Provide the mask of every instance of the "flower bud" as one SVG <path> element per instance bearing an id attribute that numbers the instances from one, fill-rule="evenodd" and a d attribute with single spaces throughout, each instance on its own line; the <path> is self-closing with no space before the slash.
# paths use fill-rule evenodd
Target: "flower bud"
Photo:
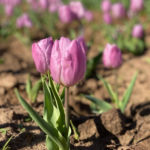
<path id="1" fill-rule="evenodd" d="M 103 0 L 101 4 L 101 8 L 103 12 L 109 12 L 111 9 L 111 4 L 110 0 Z"/>
<path id="2" fill-rule="evenodd" d="M 12 16 L 13 15 L 14 7 L 15 6 L 9 5 L 5 5 L 5 14 L 8 16 Z"/>
<path id="3" fill-rule="evenodd" d="M 32 27 L 32 22 L 29 17 L 28 14 L 25 13 L 17 19 L 16 24 L 17 28 L 27 27 L 28 28 Z"/>
<path id="4" fill-rule="evenodd" d="M 68 23 L 72 22 L 73 18 L 74 20 L 74 15 L 71 10 L 69 5 L 62 5 L 64 6 L 60 6 L 58 11 L 60 20 L 64 23 Z"/>
<path id="5" fill-rule="evenodd" d="M 117 18 L 121 18 L 125 16 L 126 12 L 124 7 L 122 3 L 116 3 L 112 5 L 112 13 L 113 17 L 119 19 Z"/>
<path id="6" fill-rule="evenodd" d="M 85 71 L 86 71 L 86 56 L 82 49 L 80 44 L 78 40 L 73 40 L 71 41 L 67 38 L 62 37 L 60 40 L 56 40 L 54 43 L 51 54 L 50 63 L 50 69 L 51 75 L 54 81 L 55 81 L 58 83 L 68 87 L 73 85 L 75 84 L 82 79 L 83 79 Z"/>
<path id="7" fill-rule="evenodd" d="M 103 19 L 106 24 L 111 24 L 112 22 L 112 18 L 110 14 L 108 13 L 104 13 L 103 15 Z"/>
<path id="8" fill-rule="evenodd" d="M 119 67 L 122 63 L 122 55 L 120 49 L 114 44 L 107 44 L 103 52 L 103 58 L 102 56 L 103 63 L 106 68 L 115 68 Z"/>
<path id="9" fill-rule="evenodd" d="M 85 11 L 85 12 L 84 16 L 86 20 L 90 22 L 91 21 L 93 20 L 93 15 L 91 11 Z"/>
<path id="10" fill-rule="evenodd" d="M 38 41 L 40 42 L 34 43 L 32 45 L 32 55 L 37 71 L 41 72 L 39 73 L 44 73 L 49 70 L 50 57 L 53 44 L 53 41 L 51 37 L 45 39 Z"/>
<path id="11" fill-rule="evenodd" d="M 73 2 L 69 2 L 71 3 L 69 4 L 72 12 L 76 15 L 78 19 L 79 19 L 83 18 L 85 14 L 85 10 L 81 2 L 79 1 L 74 2 L 76 1 L 71 1 Z"/>
<path id="12" fill-rule="evenodd" d="M 143 9 L 144 5 L 144 1 L 142 0 L 129 0 L 131 1 L 130 6 L 130 10 L 133 12 L 137 12 Z"/>
<path id="13" fill-rule="evenodd" d="M 133 28 L 132 32 L 132 36 L 136 38 L 142 38 L 144 34 L 144 30 L 142 25 L 140 24 L 136 24 Z"/>

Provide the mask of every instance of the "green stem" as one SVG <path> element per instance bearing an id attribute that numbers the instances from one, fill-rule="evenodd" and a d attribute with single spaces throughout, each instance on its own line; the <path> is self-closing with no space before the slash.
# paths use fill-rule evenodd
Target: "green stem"
<path id="1" fill-rule="evenodd" d="M 65 102 L 64 107 L 65 105 L 65 110 L 66 118 L 65 116 L 67 129 L 69 129 L 69 88 L 68 86 L 65 90 Z"/>

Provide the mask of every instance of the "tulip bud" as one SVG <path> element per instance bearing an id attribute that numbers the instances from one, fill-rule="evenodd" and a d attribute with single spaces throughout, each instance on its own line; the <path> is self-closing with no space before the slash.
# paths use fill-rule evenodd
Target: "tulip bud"
<path id="1" fill-rule="evenodd" d="M 102 58 L 104 66 L 107 68 L 116 68 L 120 66 L 122 62 L 122 55 L 120 49 L 114 44 L 110 45 L 112 44 L 107 44 L 103 52 L 103 58 Z"/>
<path id="2" fill-rule="evenodd" d="M 114 17 L 115 18 L 121 18 L 125 16 L 126 12 L 124 7 L 122 3 L 116 3 L 112 5 L 112 14 Z"/>
<path id="3" fill-rule="evenodd" d="M 79 19 L 83 18 L 85 14 L 85 10 L 81 2 L 78 1 L 74 2 L 76 1 L 72 1 L 71 3 L 70 1 L 70 6 L 71 10 L 77 17 Z"/>
<path id="4" fill-rule="evenodd" d="M 142 38 L 144 34 L 144 30 L 142 25 L 140 24 L 138 24 L 134 26 L 132 32 L 132 36 L 136 38 Z"/>
<path id="5" fill-rule="evenodd" d="M 32 22 L 29 17 L 28 14 L 25 13 L 17 19 L 16 24 L 17 28 L 27 27 L 28 28 L 32 27 Z"/>
<path id="6" fill-rule="evenodd" d="M 112 18 L 110 14 L 108 13 L 104 13 L 103 18 L 104 22 L 107 24 L 111 24 L 112 22 Z"/>
<path id="7" fill-rule="evenodd" d="M 84 16 L 86 20 L 90 22 L 91 21 L 93 20 L 93 15 L 91 11 L 85 11 L 85 12 Z"/>
<path id="8" fill-rule="evenodd" d="M 12 16 L 13 15 L 14 7 L 15 6 L 9 5 L 5 5 L 5 14 L 8 16 Z"/>
<path id="9" fill-rule="evenodd" d="M 73 18 L 74 20 L 74 15 L 71 10 L 70 7 L 71 6 L 65 5 L 61 6 L 60 6 L 58 11 L 60 20 L 64 23 L 68 23 L 72 22 Z"/>
<path id="10" fill-rule="evenodd" d="M 103 12 L 109 12 L 111 9 L 111 4 L 110 0 L 103 0 L 101 4 L 101 8 Z"/>
<path id="11" fill-rule="evenodd" d="M 32 45 L 32 55 L 37 71 L 39 71 L 41 73 L 47 73 L 45 72 L 49 70 L 50 57 L 53 44 L 53 41 L 51 37 L 45 39 L 38 41 L 40 42 L 34 43 Z"/>
<path id="12" fill-rule="evenodd" d="M 58 83 L 68 87 L 73 85 L 75 84 L 83 78 L 86 70 L 86 56 L 82 49 L 80 44 L 78 40 L 75 40 L 71 41 L 67 38 L 62 37 L 60 40 L 56 40 L 54 43 L 51 54 L 50 63 L 50 69 L 51 75 L 54 81 L 55 81 Z"/>
<path id="13" fill-rule="evenodd" d="M 130 10 L 133 12 L 137 12 L 143 9 L 144 5 L 144 1 L 142 0 L 131 0 L 130 6 Z"/>

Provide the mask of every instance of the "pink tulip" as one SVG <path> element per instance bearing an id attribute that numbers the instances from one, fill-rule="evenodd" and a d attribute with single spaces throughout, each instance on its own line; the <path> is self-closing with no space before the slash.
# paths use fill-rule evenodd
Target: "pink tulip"
<path id="1" fill-rule="evenodd" d="M 17 19 L 16 24 L 17 28 L 27 27 L 28 28 L 32 27 L 32 22 L 29 17 L 28 14 L 25 13 Z"/>
<path id="2" fill-rule="evenodd" d="M 14 7 L 15 6 L 9 5 L 5 5 L 5 14 L 8 16 L 12 16 L 13 15 Z"/>
<path id="3" fill-rule="evenodd" d="M 144 0 L 129 0 L 131 1 L 130 6 L 130 10 L 133 12 L 137 12 L 143 9 L 144 5 Z"/>
<path id="4" fill-rule="evenodd" d="M 110 45 L 112 44 L 107 44 L 103 52 L 103 58 L 102 56 L 103 63 L 106 68 L 115 68 L 119 67 L 122 63 L 122 55 L 120 49 L 114 44 Z"/>
<path id="5" fill-rule="evenodd" d="M 76 1 L 72 1 L 71 3 L 70 1 L 70 6 L 71 10 L 77 17 L 79 19 L 83 18 L 85 14 L 85 10 L 81 2 L 79 1 L 74 2 Z"/>
<path id="6" fill-rule="evenodd" d="M 106 24 L 111 24 L 112 22 L 112 18 L 110 14 L 108 13 L 104 13 L 103 15 L 103 19 Z"/>
<path id="7" fill-rule="evenodd" d="M 39 0 L 39 6 L 42 7 L 40 8 L 44 10 L 48 8 L 49 4 L 49 0 Z"/>
<path id="8" fill-rule="evenodd" d="M 34 43 L 32 45 L 32 55 L 37 71 L 39 71 L 41 73 L 47 73 L 45 72 L 49 70 L 50 57 L 53 44 L 53 41 L 51 37 L 45 39 L 38 41 L 40 42 Z"/>
<path id="9" fill-rule="evenodd" d="M 79 43 L 82 49 L 82 50 L 86 55 L 87 49 L 88 49 L 84 39 L 83 36 L 81 36 L 77 38 L 77 40 Z"/>
<path id="10" fill-rule="evenodd" d="M 50 69 L 51 75 L 54 81 L 68 87 L 73 85 L 75 84 L 82 79 L 83 79 L 85 71 L 86 71 L 86 56 L 82 49 L 78 40 L 75 40 L 71 41 L 67 38 L 62 37 L 60 40 L 56 40 L 54 43 L 51 54 L 50 63 Z"/>
<path id="11" fill-rule="evenodd" d="M 125 16 L 126 12 L 124 7 L 122 3 L 116 3 L 112 5 L 112 14 L 114 18 L 121 18 Z"/>
<path id="12" fill-rule="evenodd" d="M 85 11 L 85 12 L 84 16 L 86 20 L 90 22 L 91 21 L 93 20 L 93 15 L 91 11 Z"/>
<path id="13" fill-rule="evenodd" d="M 103 0 L 101 4 L 101 8 L 103 12 L 109 12 L 111 9 L 111 4 L 110 0 Z"/>
<path id="14" fill-rule="evenodd" d="M 68 23 L 72 22 L 73 19 L 74 21 L 75 17 L 73 13 L 68 5 L 62 5 L 64 6 L 60 6 L 58 11 L 60 20 L 64 23 Z"/>
<path id="15" fill-rule="evenodd" d="M 59 7 L 63 5 L 61 0 L 49 0 L 49 11 L 52 13 L 56 12 L 57 10 L 58 12 Z"/>
<path id="16" fill-rule="evenodd" d="M 136 24 L 133 28 L 132 32 L 132 36 L 136 38 L 142 38 L 144 34 L 144 30 L 142 25 L 140 24 Z"/>

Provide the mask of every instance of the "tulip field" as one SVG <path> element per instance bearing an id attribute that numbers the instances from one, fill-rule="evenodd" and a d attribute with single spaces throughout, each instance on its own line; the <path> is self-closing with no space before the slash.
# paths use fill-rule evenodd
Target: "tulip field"
<path id="1" fill-rule="evenodd" d="M 0 150 L 150 150 L 150 0 L 0 0 Z"/>

